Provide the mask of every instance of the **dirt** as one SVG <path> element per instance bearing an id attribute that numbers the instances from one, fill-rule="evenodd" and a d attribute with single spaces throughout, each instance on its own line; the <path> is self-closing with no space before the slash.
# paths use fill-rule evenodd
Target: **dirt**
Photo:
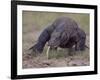
<path id="1" fill-rule="evenodd" d="M 35 56 L 31 54 L 23 54 L 23 67 L 24 69 L 29 68 L 38 68 L 53 67 L 63 67 L 68 66 L 66 67 L 71 66 L 89 66 L 89 59 L 87 58 L 79 57 L 80 55 L 69 56 L 65 57 L 57 58 L 59 59 L 55 58 L 47 59 L 46 55 L 44 54 L 38 54 Z"/>

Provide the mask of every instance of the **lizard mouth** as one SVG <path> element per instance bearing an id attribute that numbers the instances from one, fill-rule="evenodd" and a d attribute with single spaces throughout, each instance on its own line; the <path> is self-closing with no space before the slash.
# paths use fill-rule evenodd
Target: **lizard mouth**
<path id="1" fill-rule="evenodd" d="M 58 45 L 53 44 L 49 44 L 47 45 L 51 47 L 49 48 L 56 48 L 60 45 L 56 44 Z"/>
<path id="2" fill-rule="evenodd" d="M 52 48 L 57 48 L 60 44 L 59 40 L 55 40 L 57 41 L 50 41 L 48 42 L 48 46 L 50 46 Z"/>

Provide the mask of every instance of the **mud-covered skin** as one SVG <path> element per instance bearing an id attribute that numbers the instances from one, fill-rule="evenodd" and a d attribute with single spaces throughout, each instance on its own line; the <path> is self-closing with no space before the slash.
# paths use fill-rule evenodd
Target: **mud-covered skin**
<path id="1" fill-rule="evenodd" d="M 84 31 L 80 29 L 75 21 L 67 17 L 62 17 L 57 19 L 55 21 L 45 29 L 43 31 L 40 35 L 36 44 L 32 47 L 29 49 L 33 49 L 33 51 L 41 53 L 42 52 L 44 47 L 46 43 L 47 42 L 48 42 L 48 46 L 52 47 L 50 48 L 55 48 L 59 47 L 64 48 L 73 48 L 71 47 L 75 46 L 75 50 L 80 51 L 78 50 L 83 50 L 85 49 L 85 45 L 86 35 Z"/>

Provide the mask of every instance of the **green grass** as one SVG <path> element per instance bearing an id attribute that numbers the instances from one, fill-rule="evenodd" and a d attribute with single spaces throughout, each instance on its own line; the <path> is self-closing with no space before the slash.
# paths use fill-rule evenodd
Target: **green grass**
<path id="1" fill-rule="evenodd" d="M 48 59 L 51 59 L 56 58 L 57 59 L 62 58 L 71 57 L 71 56 L 75 58 L 78 58 L 89 59 L 89 49 L 87 49 L 84 51 L 73 51 L 69 52 L 69 49 L 65 48 L 67 49 L 54 50 L 49 50 L 49 55 Z M 43 52 L 43 55 L 46 56 L 47 48 L 46 46 Z"/>

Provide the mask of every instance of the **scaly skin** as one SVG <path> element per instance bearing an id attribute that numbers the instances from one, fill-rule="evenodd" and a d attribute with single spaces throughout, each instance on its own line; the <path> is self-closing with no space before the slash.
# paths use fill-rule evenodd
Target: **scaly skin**
<path id="1" fill-rule="evenodd" d="M 64 48 L 72 48 L 75 44 L 75 50 L 80 51 L 78 50 L 83 50 L 85 49 L 85 45 L 86 35 L 84 31 L 79 28 L 77 23 L 73 20 L 67 17 L 61 17 L 57 19 L 53 22 L 53 23 L 43 30 L 43 31 L 40 35 L 36 44 L 29 49 L 31 49 L 36 52 L 42 53 L 42 52 L 44 48 L 46 43 L 48 42 L 48 46 L 52 47 L 50 48 L 55 48 L 59 47 Z"/>

